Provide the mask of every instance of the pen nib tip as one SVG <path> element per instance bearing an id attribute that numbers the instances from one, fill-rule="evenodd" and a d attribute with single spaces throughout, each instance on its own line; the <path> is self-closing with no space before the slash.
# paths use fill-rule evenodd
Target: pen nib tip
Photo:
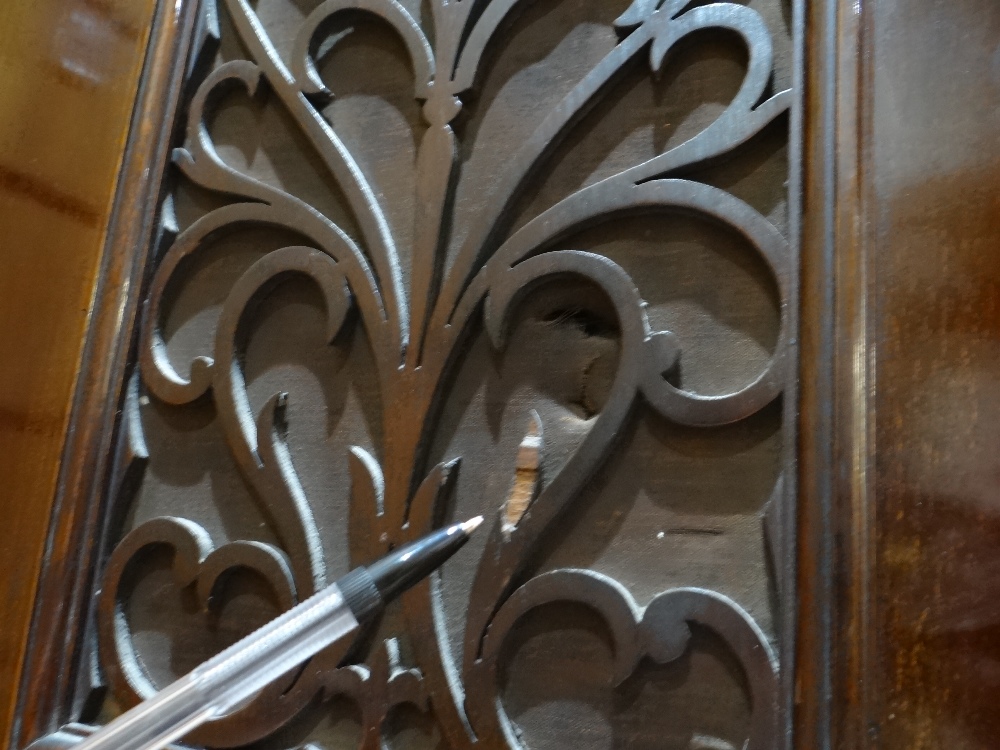
<path id="1" fill-rule="evenodd" d="M 461 524 L 462 529 L 466 534 L 470 534 L 481 525 L 484 519 L 483 515 L 479 515 L 466 521 Z"/>

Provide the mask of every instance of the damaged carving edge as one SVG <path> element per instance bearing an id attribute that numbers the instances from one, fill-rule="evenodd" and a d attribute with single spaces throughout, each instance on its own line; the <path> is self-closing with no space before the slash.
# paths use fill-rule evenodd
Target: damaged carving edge
<path id="1" fill-rule="evenodd" d="M 519 446 L 514 480 L 502 509 L 503 517 L 501 529 L 505 539 L 508 539 L 538 494 L 541 486 L 542 447 L 543 443 L 541 420 L 536 410 L 532 410 L 529 427 Z"/>

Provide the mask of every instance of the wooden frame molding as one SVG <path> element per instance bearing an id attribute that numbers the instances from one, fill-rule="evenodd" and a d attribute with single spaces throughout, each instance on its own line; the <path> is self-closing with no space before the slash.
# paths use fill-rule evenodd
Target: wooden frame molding
<path id="1" fill-rule="evenodd" d="M 872 496 L 874 349 L 871 342 L 869 313 L 874 289 L 871 246 L 866 237 L 866 149 L 870 148 L 868 102 L 871 90 L 867 27 L 871 13 L 870 3 L 810 2 L 806 51 L 806 116 L 801 342 L 799 592 L 796 746 L 803 750 L 870 747 L 873 703 L 876 699 L 874 660 L 877 640 L 872 595 L 874 501 Z"/>
<path id="2" fill-rule="evenodd" d="M 140 83 L 108 234 L 83 357 L 60 474 L 46 554 L 39 583 L 29 649 L 10 738 L 12 748 L 21 748 L 33 739 L 59 729 L 79 707 L 69 702 L 78 672 L 70 667 L 79 656 L 79 601 L 90 589 L 102 511 L 100 492 L 108 466 L 119 405 L 105 396 L 120 389 L 132 340 L 122 334 L 133 327 L 157 198 L 156 192 L 171 133 L 170 129 L 194 19 L 190 3 L 158 2 L 145 66 Z"/>
<path id="3" fill-rule="evenodd" d="M 4 613 L 0 636 L 0 746 L 7 748 L 19 698 L 19 678 L 30 650 L 29 637 L 39 576 L 48 547 L 51 517 L 76 384 L 120 170 L 155 4 L 152 0 L 90 3 L 85 0 L 44 0 L 32 3 L 5 3 L 0 9 L 0 301 L 0 462 L 4 501 L 4 541 L 0 548 L 0 596 Z"/>

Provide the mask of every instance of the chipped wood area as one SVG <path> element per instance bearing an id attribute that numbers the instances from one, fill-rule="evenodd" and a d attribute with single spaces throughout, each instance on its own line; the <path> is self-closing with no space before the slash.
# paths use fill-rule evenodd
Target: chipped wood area
<path id="1" fill-rule="evenodd" d="M 505 535 L 509 536 L 526 512 L 537 494 L 540 481 L 542 439 L 540 418 L 537 413 L 533 413 L 530 427 L 519 445 L 514 481 L 504 507 L 504 515 L 502 530 Z"/>

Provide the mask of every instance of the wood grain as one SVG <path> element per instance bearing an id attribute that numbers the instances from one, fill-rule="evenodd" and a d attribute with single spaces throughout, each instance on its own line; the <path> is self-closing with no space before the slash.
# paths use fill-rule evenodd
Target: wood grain
<path id="1" fill-rule="evenodd" d="M 144 51 L 153 2 L 88 2 L 84 0 L 44 0 L 34 3 L 3 3 L 0 7 L 0 353 L 0 466 L 5 524 L 0 552 L 0 595 L 5 620 L 0 632 L 0 733 L 5 746 L 14 713 L 18 683 L 56 485 L 70 408 L 119 168 Z"/>
<path id="2" fill-rule="evenodd" d="M 1000 683 L 995 670 L 1000 640 L 1000 601 L 997 584 L 1000 558 L 1000 236 L 1000 6 L 987 0 L 897 2 L 884 0 L 871 18 L 874 75 L 871 91 L 870 239 L 877 277 L 871 282 L 878 299 L 874 336 L 878 375 L 875 394 L 877 573 L 873 594 L 878 611 L 880 700 L 873 710 L 880 741 L 886 747 L 967 749 L 996 746 L 1000 725 L 993 698 Z"/>
<path id="3" fill-rule="evenodd" d="M 491 527 L 433 585 L 416 589 L 354 655 L 365 670 L 315 660 L 284 697 L 263 693 L 248 710 L 206 725 L 192 741 L 213 746 L 337 743 L 316 690 L 357 703 L 364 747 L 378 748 L 383 731 L 413 733 L 394 718 L 402 703 L 416 705 L 423 726 L 454 747 L 516 745 L 502 700 L 531 748 L 557 747 L 567 739 L 542 718 L 552 714 L 583 738 L 591 724 L 634 746 L 660 744 L 669 717 L 655 705 L 669 699 L 686 718 L 671 728 L 668 746 L 769 745 L 788 716 L 776 648 L 788 654 L 791 606 L 792 379 L 795 273 L 789 144 L 791 10 L 777 1 L 662 11 L 645 2 L 527 4 L 501 23 L 510 6 L 433 3 L 435 35 L 414 4 L 368 3 L 360 14 L 304 4 L 220 3 L 221 46 L 193 47 L 206 62 L 185 83 L 175 67 L 149 69 L 136 123 L 161 130 L 130 151 L 113 244 L 122 255 L 108 267 L 63 476 L 68 478 L 44 582 L 24 711 L 26 740 L 72 720 L 99 721 L 146 695 L 281 606 L 450 515 L 489 514 Z M 580 680 L 588 716 L 577 716 L 572 695 L 534 693 L 532 675 L 558 669 L 559 652 L 537 644 L 587 641 L 558 612 L 568 601 L 593 606 L 616 642 L 613 685 L 606 685 L 598 647 L 593 680 Z M 706 713 L 703 697 L 724 690 L 732 710 Z M 196 572 L 197 586 L 174 588 L 169 568 Z M 547 614 L 536 637 L 518 638 L 526 627 L 535 608 Z M 175 166 L 166 168 L 169 124 Z M 310 44 L 311 27 L 332 43 Z M 646 654 L 659 666 L 635 670 Z"/>
<path id="4" fill-rule="evenodd" d="M 998 215 L 1000 163 L 996 141 L 1000 95 L 1000 8 L 983 0 L 900 2 L 885 0 L 875 3 L 813 3 L 808 54 L 806 227 L 803 277 L 800 578 L 797 747 L 974 748 L 994 747 L 999 727 L 993 704 L 998 616 L 994 573 L 997 569 L 998 385 Z"/>

